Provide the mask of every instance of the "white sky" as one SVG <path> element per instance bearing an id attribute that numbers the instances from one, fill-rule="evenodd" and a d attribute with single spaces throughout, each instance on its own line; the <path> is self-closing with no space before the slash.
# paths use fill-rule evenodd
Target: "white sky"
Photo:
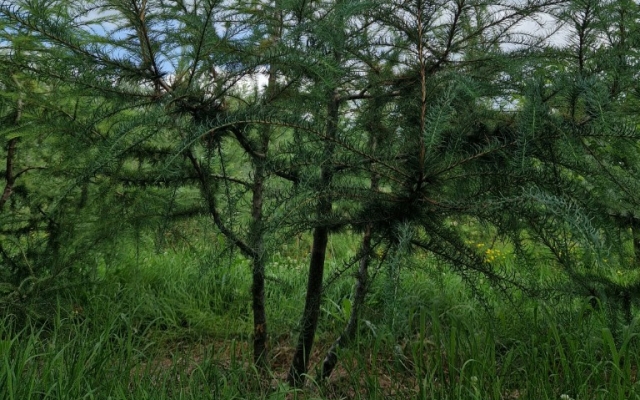
<path id="1" fill-rule="evenodd" d="M 540 37 L 549 36 L 545 43 L 560 46 L 566 44 L 568 36 L 567 28 L 557 29 L 557 22 L 550 15 L 538 14 L 536 17 L 537 22 L 531 19 L 525 20 L 511 29 L 512 32 L 522 32 L 533 36 Z M 90 24 L 86 27 L 98 35 L 112 34 L 117 29 L 117 25 L 111 22 L 105 21 L 105 17 L 111 16 L 109 11 L 101 10 L 94 10 L 87 13 L 81 20 L 89 22 L 100 20 L 101 24 Z M 257 87 L 260 91 L 267 83 L 267 76 L 261 72 L 252 76 L 248 76 L 241 79 L 240 84 L 248 88 Z M 176 66 L 171 63 L 166 61 L 162 63 L 165 70 L 173 70 Z M 119 31 L 116 36 L 122 39 L 126 33 Z M 506 45 L 502 47 L 507 51 L 511 45 Z M 122 55 L 127 54 L 123 48 Z M 518 0 L 513 1 L 518 2 Z M 118 50 L 113 51 L 118 52 Z"/>

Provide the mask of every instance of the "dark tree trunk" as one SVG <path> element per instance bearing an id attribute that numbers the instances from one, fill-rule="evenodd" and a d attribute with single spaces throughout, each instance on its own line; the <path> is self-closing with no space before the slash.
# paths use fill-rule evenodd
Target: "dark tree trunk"
<path id="1" fill-rule="evenodd" d="M 17 144 L 19 139 L 17 137 L 9 140 L 7 144 L 7 154 L 5 174 L 5 186 L 1 196 L 0 197 L 0 212 L 13 192 L 16 176 L 14 172 L 14 166 Z M 22 93 L 18 99 L 16 104 L 15 115 L 13 119 L 13 123 L 16 127 L 20 124 L 23 110 L 23 106 Z M 19 83 L 14 77 L 13 80 L 17 87 L 21 88 Z"/>
<path id="2" fill-rule="evenodd" d="M 632 216 L 631 225 L 632 237 L 633 243 L 634 259 L 636 265 L 640 265 L 640 222 Z"/>
<path id="3" fill-rule="evenodd" d="M 13 170 L 16 149 L 18 138 L 13 138 L 8 141 L 7 147 L 7 154 L 5 176 L 5 181 L 6 181 L 4 189 L 0 198 L 0 212 L 6 203 L 13 192 L 13 186 L 15 182 L 15 178 Z"/>
<path id="4" fill-rule="evenodd" d="M 317 192 L 320 197 L 318 201 L 316 212 L 319 225 L 314 228 L 305 305 L 301 322 L 301 331 L 292 363 L 288 376 L 288 381 L 291 386 L 298 387 L 304 385 L 304 374 L 306 374 L 310 355 L 319 318 L 322 293 L 324 270 L 324 264 L 329 232 L 327 225 L 323 221 L 332 211 L 332 199 L 328 192 L 333 176 L 334 171 L 331 162 L 335 145 L 330 140 L 325 142 L 323 166 L 321 170 L 320 185 Z M 327 125 L 326 132 L 328 138 L 334 138 L 337 133 L 337 126 L 339 106 L 339 98 L 336 93 L 331 91 L 327 107 Z"/>
<path id="5" fill-rule="evenodd" d="M 211 173 L 207 166 L 200 163 L 190 152 L 186 154 L 195 169 L 201 184 L 201 192 L 207 204 L 208 210 L 218 228 L 246 257 L 252 260 L 252 305 L 254 324 L 254 361 L 257 367 L 266 367 L 267 355 L 267 330 L 264 292 L 265 288 L 264 225 L 263 219 L 264 185 L 266 178 L 265 160 L 254 158 L 254 177 L 252 187 L 251 223 L 248 239 L 246 243 L 228 227 L 223 223 L 216 201 L 214 188 L 210 179 Z M 268 143 L 268 132 L 264 131 L 261 142 L 262 148 L 266 153 Z"/>
<path id="6" fill-rule="evenodd" d="M 360 252 L 362 257 L 360 261 L 355 286 L 353 304 L 348 322 L 340 336 L 333 344 L 327 354 L 323 362 L 322 369 L 322 379 L 328 379 L 338 362 L 337 350 L 348 345 L 352 341 L 356 334 L 360 312 L 366 295 L 368 282 L 368 269 L 370 261 L 372 226 L 368 225 L 363 236 Z"/>
<path id="7" fill-rule="evenodd" d="M 265 305 L 264 285 L 264 274 L 265 266 L 262 256 L 253 260 L 252 289 L 252 304 L 254 324 L 253 354 L 254 358 L 254 362 L 257 367 L 262 368 L 267 366 L 267 359 L 268 355 L 267 350 L 267 329 Z"/>
<path id="8" fill-rule="evenodd" d="M 288 377 L 289 384 L 295 387 L 299 387 L 303 385 L 306 372 L 319 317 L 321 301 L 323 280 L 325 255 L 328 241 L 328 229 L 323 227 L 319 227 L 314 230 L 306 298 L 302 321 L 302 328 Z"/>
<path id="9" fill-rule="evenodd" d="M 268 355 L 267 350 L 267 327 L 265 305 L 265 279 L 264 277 L 265 265 L 263 257 L 257 257 L 253 259 L 252 278 L 252 305 L 254 325 L 253 353 L 255 365 L 261 368 L 267 366 L 267 359 Z"/>
<path id="10" fill-rule="evenodd" d="M 325 379 L 329 378 L 337 364 L 338 359 L 337 352 L 339 348 L 348 346 L 356 335 L 361 310 L 368 290 L 369 266 L 371 259 L 371 247 L 373 227 L 371 223 L 367 223 L 360 247 L 361 258 L 356 278 L 354 293 L 354 298 L 349 319 L 342 333 L 330 348 L 323 362 L 321 379 Z M 371 175 L 370 190 L 375 191 L 378 189 L 379 177 L 374 171 Z M 373 152 L 377 146 L 377 140 L 375 132 L 370 132 L 370 150 Z M 373 108 L 374 115 L 378 115 L 376 108 Z"/>
<path id="11" fill-rule="evenodd" d="M 252 204 L 251 211 L 252 220 L 250 229 L 249 246 L 255 251 L 252 255 L 252 305 L 254 324 L 253 352 L 254 362 L 257 367 L 262 368 L 267 365 L 267 324 L 265 306 L 265 266 L 263 206 L 264 198 L 263 194 L 266 175 L 264 160 L 254 158 L 254 171 Z M 266 127 L 261 139 L 261 152 L 266 155 L 268 144 L 268 132 Z"/>
<path id="12" fill-rule="evenodd" d="M 268 153 L 270 137 L 270 129 L 269 125 L 264 125 L 260 131 L 258 154 L 253 155 L 254 170 L 252 206 L 251 212 L 252 220 L 250 231 L 250 245 L 255 251 L 252 258 L 252 307 L 254 323 L 253 353 L 255 366 L 262 369 L 268 366 L 268 351 L 267 344 L 268 340 L 265 295 L 265 270 L 264 219 L 263 211 L 264 203 L 264 187 L 267 177 L 266 158 Z M 266 89 L 264 101 L 266 105 L 275 99 L 277 82 L 277 67 L 271 63 L 268 78 L 268 84 Z M 271 33 L 271 42 L 276 43 L 281 40 L 283 25 L 279 2 L 275 1 L 277 22 Z M 262 154 L 264 158 L 257 155 Z"/>

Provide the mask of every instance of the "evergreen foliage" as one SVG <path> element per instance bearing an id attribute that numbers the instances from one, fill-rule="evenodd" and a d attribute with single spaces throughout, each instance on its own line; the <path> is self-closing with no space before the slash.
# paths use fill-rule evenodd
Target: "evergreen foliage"
<path id="1" fill-rule="evenodd" d="M 31 317 L 45 322 L 55 296 L 87 283 L 97 283 L 124 241 L 133 241 L 141 247 L 151 231 L 159 253 L 169 232 L 180 232 L 180 222 L 209 220 L 209 229 L 220 235 L 211 248 L 238 252 L 251 262 L 254 363 L 268 368 L 267 309 L 268 265 L 281 245 L 302 234 L 311 237 L 308 282 L 297 347 L 287 380 L 295 387 L 304 384 L 326 289 L 325 265 L 332 234 L 362 235 L 355 256 L 337 275 L 359 265 L 347 327 L 327 356 L 322 374 L 326 379 L 336 365 L 338 347 L 347 345 L 357 333 L 358 314 L 375 279 L 383 281 L 386 325 L 399 337 L 394 309 L 403 269 L 413 268 L 410 257 L 429 257 L 440 270 L 456 273 L 477 297 L 489 303 L 483 281 L 510 300 L 581 295 L 609 308 L 614 334 L 637 307 L 640 279 L 635 272 L 640 261 L 640 162 L 637 105 L 638 4 L 627 0 L 505 1 L 444 0 L 272 1 L 60 0 L 0 2 L 0 140 L 6 161 L 0 169 L 0 308 L 24 322 Z M 496 242 L 514 258 L 512 264 L 492 260 Z M 539 270 L 555 270 L 554 279 L 539 279 Z"/>

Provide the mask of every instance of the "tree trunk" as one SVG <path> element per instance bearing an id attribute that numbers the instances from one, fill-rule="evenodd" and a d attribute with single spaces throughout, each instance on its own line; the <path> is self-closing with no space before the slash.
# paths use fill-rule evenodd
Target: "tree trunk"
<path id="1" fill-rule="evenodd" d="M 6 160 L 5 181 L 6 181 L 4 189 L 0 198 L 0 212 L 6 203 L 13 192 L 13 186 L 15 182 L 15 178 L 13 170 L 14 162 L 15 155 L 18 138 L 13 138 L 8 141 L 7 147 L 7 156 Z"/>
<path id="2" fill-rule="evenodd" d="M 214 190 L 211 185 L 209 168 L 201 163 L 190 153 L 186 153 L 198 175 L 201 185 L 201 192 L 208 206 L 208 210 L 216 225 L 225 236 L 229 240 L 248 258 L 252 260 L 252 306 L 254 322 L 254 361 L 258 367 L 266 366 L 267 354 L 267 331 L 264 292 L 264 275 L 265 271 L 263 206 L 264 198 L 263 194 L 266 175 L 265 160 L 254 159 L 254 178 L 252 188 L 251 225 L 249 229 L 249 236 L 246 242 L 239 237 L 223 223 L 216 202 Z M 268 131 L 262 137 L 263 150 L 267 150 L 268 140 Z"/>
<path id="3" fill-rule="evenodd" d="M 263 194 L 266 175 L 264 160 L 254 159 L 254 175 L 252 193 L 253 191 L 251 213 L 252 219 L 250 229 L 249 246 L 255 251 L 252 255 L 252 305 L 254 324 L 253 335 L 253 350 L 254 362 L 257 367 L 262 368 L 267 365 L 267 326 L 265 306 L 265 279 L 264 234 L 263 207 L 264 198 Z M 268 143 L 268 132 L 264 131 L 262 136 L 261 151 L 266 154 Z"/>
<path id="4" fill-rule="evenodd" d="M 324 227 L 319 227 L 314 229 L 306 299 L 302 320 L 302 328 L 288 377 L 289 385 L 296 387 L 301 387 L 304 383 L 304 375 L 307 371 L 308 362 L 313 343 L 319 317 L 321 301 L 325 256 L 328 240 L 328 229 Z"/>
<path id="5" fill-rule="evenodd" d="M 1 196 L 0 197 L 0 213 L 13 192 L 16 176 L 14 173 L 14 168 L 15 156 L 18 140 L 17 136 L 8 141 L 7 146 L 7 154 L 5 174 L 5 186 Z M 15 115 L 13 119 L 13 125 L 18 126 L 21 122 L 23 107 L 22 93 L 20 93 L 16 104 Z M 17 88 L 21 88 L 21 86 L 17 79 L 13 77 L 13 81 Z"/>
<path id="6" fill-rule="evenodd" d="M 364 302 L 368 283 L 368 268 L 370 263 L 371 241 L 372 228 L 370 223 L 367 227 L 363 236 L 360 253 L 362 255 L 356 279 L 353 304 L 348 322 L 340 336 L 333 344 L 327 354 L 323 362 L 321 378 L 328 379 L 337 364 L 338 359 L 337 352 L 338 348 L 347 346 L 353 339 L 356 333 L 360 311 Z"/>
<path id="7" fill-rule="evenodd" d="M 263 208 L 264 202 L 264 187 L 267 176 L 266 161 L 258 155 L 253 156 L 254 173 L 252 193 L 252 205 L 251 212 L 252 220 L 250 230 L 249 244 L 255 251 L 252 258 L 252 307 L 254 323 L 253 353 L 255 366 L 261 369 L 267 367 L 268 353 L 267 343 L 268 339 L 265 303 L 265 261 Z M 271 102 L 276 91 L 277 79 L 276 66 L 271 63 L 264 102 L 267 103 Z M 268 152 L 270 137 L 270 128 L 267 124 L 260 129 L 260 141 L 258 152 L 266 157 Z M 280 40 L 282 33 L 282 12 L 277 11 L 277 23 L 271 33 L 271 40 L 274 44 Z M 279 11 L 279 5 L 276 0 L 275 7 Z"/>
<path id="8" fill-rule="evenodd" d="M 631 217 L 631 226 L 633 245 L 634 259 L 636 266 L 640 265 L 640 222 L 635 217 Z"/>
<path id="9" fill-rule="evenodd" d="M 371 245 L 373 228 L 372 223 L 367 223 L 360 248 L 360 252 L 361 258 L 355 284 L 354 293 L 354 298 L 349 319 L 342 333 L 334 343 L 328 352 L 323 362 L 321 379 L 328 379 L 332 373 L 337 363 L 338 359 L 337 352 L 338 348 L 348 346 L 355 336 L 362 307 L 365 299 L 368 288 L 368 270 L 371 259 Z M 379 181 L 378 175 L 372 171 L 371 177 L 370 190 L 375 191 L 378 189 Z M 370 132 L 371 136 L 370 143 L 370 150 L 373 152 L 377 146 L 377 140 L 375 132 Z M 373 112 L 377 115 L 378 109 L 374 108 Z"/>
<path id="10" fill-rule="evenodd" d="M 252 304 L 254 324 L 253 354 L 254 358 L 254 362 L 257 367 L 262 368 L 266 367 L 268 355 L 267 348 L 267 330 L 264 289 L 265 288 L 264 279 L 264 273 L 265 267 L 263 258 L 260 257 L 253 260 L 252 289 Z"/>
<path id="11" fill-rule="evenodd" d="M 301 331 L 288 377 L 288 381 L 291 386 L 300 387 L 304 384 L 304 374 L 306 374 L 309 359 L 319 318 L 322 292 L 325 258 L 329 232 L 328 227 L 322 220 L 326 218 L 332 209 L 332 198 L 327 194 L 334 172 L 331 162 L 335 145 L 331 140 L 325 142 L 323 166 L 321 170 L 320 185 L 317 192 L 320 197 L 317 206 L 316 213 L 320 225 L 314 228 L 305 305 L 301 322 Z M 331 90 L 327 107 L 327 115 L 328 121 L 326 131 L 328 138 L 334 138 L 337 133 L 337 126 L 339 106 L 339 98 L 335 92 Z"/>

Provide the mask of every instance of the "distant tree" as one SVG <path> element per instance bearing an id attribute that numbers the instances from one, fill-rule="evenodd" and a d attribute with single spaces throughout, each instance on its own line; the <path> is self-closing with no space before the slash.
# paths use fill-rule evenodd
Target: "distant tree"
<path id="1" fill-rule="evenodd" d="M 91 213 L 96 210 L 91 207 L 90 192 L 86 185 L 76 185 L 74 170 L 83 159 L 96 132 L 83 125 L 86 115 L 97 111 L 92 104 L 81 103 L 79 94 L 62 82 L 48 81 L 34 71 L 47 63 L 38 55 L 45 50 L 45 45 L 24 27 L 12 25 L 3 20 L 0 26 L 0 39 L 4 45 L 0 68 L 2 75 L 0 86 L 0 141 L 3 151 L 3 168 L 0 179 L 2 190 L 0 202 L 0 280 L 2 284 L 0 304 L 10 314 L 20 317 L 30 316 L 36 319 L 46 319 L 55 303 L 48 298 L 81 282 L 81 277 L 89 272 L 80 266 L 91 258 L 90 248 L 106 236 L 87 230 Z M 82 131 L 86 136 L 77 135 Z"/>
<path id="2" fill-rule="evenodd" d="M 555 173 L 571 179 L 576 203 L 591 210 L 593 220 L 599 228 L 599 234 L 609 250 L 600 257 L 589 257 L 590 252 L 572 258 L 566 250 L 558 261 L 566 267 L 575 282 L 577 291 L 585 295 L 598 297 L 613 308 L 623 309 L 628 323 L 631 317 L 631 303 L 637 300 L 637 289 L 640 283 L 634 280 L 620 279 L 612 269 L 628 271 L 637 267 L 636 255 L 638 251 L 637 229 L 638 187 L 640 175 L 638 168 L 638 119 L 633 110 L 637 104 L 637 85 L 635 77 L 638 63 L 637 47 L 639 10 L 637 3 L 626 1 L 599 2 L 583 0 L 569 2 L 555 14 L 559 23 L 563 24 L 569 46 L 551 50 L 546 64 L 556 66 L 553 76 L 541 92 L 563 130 L 563 141 L 556 141 L 560 146 L 549 146 Z M 609 259 L 609 266 L 604 265 L 603 258 Z"/>

